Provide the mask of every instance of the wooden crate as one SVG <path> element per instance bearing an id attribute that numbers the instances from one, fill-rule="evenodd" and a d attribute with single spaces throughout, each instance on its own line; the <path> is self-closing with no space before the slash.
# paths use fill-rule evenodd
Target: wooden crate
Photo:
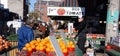
<path id="1" fill-rule="evenodd" d="M 14 48 L 16 49 L 11 49 L 13 50 L 9 51 L 9 56 L 16 56 L 16 52 L 19 52 L 18 48 Z M 18 42 L 16 41 L 11 41 L 12 45 L 14 46 L 18 46 Z"/>

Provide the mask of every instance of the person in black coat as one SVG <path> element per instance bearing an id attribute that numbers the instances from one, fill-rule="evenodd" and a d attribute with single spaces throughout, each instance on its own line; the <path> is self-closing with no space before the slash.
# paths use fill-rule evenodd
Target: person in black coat
<path id="1" fill-rule="evenodd" d="M 79 38 L 78 39 L 77 43 L 79 50 L 80 48 L 82 52 L 85 53 L 86 51 L 84 46 L 86 41 L 86 20 L 83 18 L 78 18 L 78 22 L 75 22 L 74 25 L 75 30 L 78 30 L 78 34 L 75 36 Z"/>

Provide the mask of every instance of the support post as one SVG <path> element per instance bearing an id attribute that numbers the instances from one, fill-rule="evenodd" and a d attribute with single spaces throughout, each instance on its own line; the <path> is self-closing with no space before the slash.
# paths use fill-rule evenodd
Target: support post
<path id="1" fill-rule="evenodd" d="M 107 13 L 107 18 L 106 31 L 106 40 L 105 45 L 107 45 L 107 43 L 110 43 L 110 38 L 112 37 L 116 37 L 118 34 L 118 28 L 119 14 L 119 5 L 120 1 L 118 0 L 110 0 L 108 1 L 109 3 Z"/>

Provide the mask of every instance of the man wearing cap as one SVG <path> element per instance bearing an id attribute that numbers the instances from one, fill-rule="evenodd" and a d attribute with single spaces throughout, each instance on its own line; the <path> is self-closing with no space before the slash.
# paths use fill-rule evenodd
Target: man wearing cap
<path id="1" fill-rule="evenodd" d="M 35 20 L 36 19 L 30 18 L 26 20 L 25 25 L 24 25 L 18 29 L 17 36 L 18 34 L 18 49 L 21 51 L 23 47 L 24 47 L 26 43 L 28 43 L 32 40 L 34 39 L 34 34 L 32 28 L 34 24 Z"/>

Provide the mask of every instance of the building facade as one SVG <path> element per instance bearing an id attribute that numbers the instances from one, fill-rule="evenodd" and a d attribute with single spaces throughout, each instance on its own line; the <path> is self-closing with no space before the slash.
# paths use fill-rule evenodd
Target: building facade
<path id="1" fill-rule="evenodd" d="M 78 7 L 78 0 L 63 0 L 59 1 L 55 0 L 57 1 L 53 0 L 48 0 L 50 1 L 46 0 L 37 0 L 34 6 L 34 10 L 39 14 L 40 18 L 46 22 L 49 21 L 49 17 L 47 15 L 47 7 L 51 6 L 58 7 L 58 6 L 61 7 Z"/>
<path id="2" fill-rule="evenodd" d="M 4 8 L 10 9 L 9 10 L 9 11 L 16 13 L 20 16 L 22 17 L 20 18 L 26 18 L 29 10 L 28 11 L 29 7 L 29 0 L 0 0 L 0 3 L 3 4 L 4 4 Z"/>

